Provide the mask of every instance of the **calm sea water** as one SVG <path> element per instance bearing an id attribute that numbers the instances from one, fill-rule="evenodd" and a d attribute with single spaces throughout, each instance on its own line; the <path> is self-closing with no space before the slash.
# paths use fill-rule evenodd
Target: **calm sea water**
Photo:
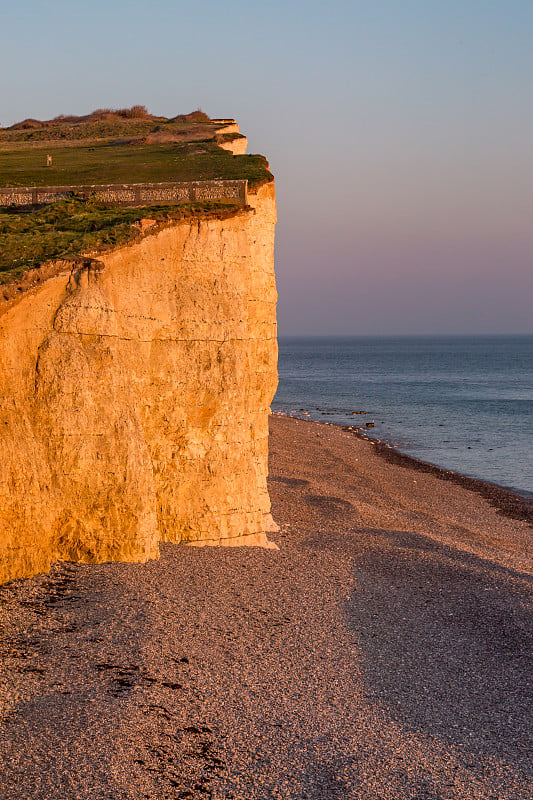
<path id="1" fill-rule="evenodd" d="M 391 443 L 404 452 L 447 469 L 509 487 L 528 497 L 533 497 L 533 336 L 509 337 L 375 337 L 281 338 L 279 354 L 279 386 L 272 408 L 302 416 L 305 410 L 311 419 L 366 427 L 366 422 L 374 421 L 375 426 L 367 431 L 369 435 Z M 353 415 L 352 411 L 366 411 L 366 415 Z"/>

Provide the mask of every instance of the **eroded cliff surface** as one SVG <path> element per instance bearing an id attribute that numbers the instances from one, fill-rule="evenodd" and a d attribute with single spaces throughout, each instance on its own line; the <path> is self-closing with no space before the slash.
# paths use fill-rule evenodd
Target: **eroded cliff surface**
<path id="1" fill-rule="evenodd" d="M 267 543 L 266 532 L 273 527 L 266 484 L 268 411 L 278 381 L 273 256 L 276 214 L 273 182 L 252 191 L 249 201 L 253 206 L 225 219 L 189 218 L 150 234 L 137 243 L 101 256 L 53 277 L 0 312 L 0 581 L 45 571 L 55 559 L 95 562 L 110 560 L 143 561 L 158 555 L 158 541 L 184 541 L 202 544 Z"/>

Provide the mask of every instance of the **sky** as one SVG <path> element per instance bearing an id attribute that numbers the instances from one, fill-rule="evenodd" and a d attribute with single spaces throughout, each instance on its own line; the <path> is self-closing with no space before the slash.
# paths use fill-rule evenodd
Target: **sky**
<path id="1" fill-rule="evenodd" d="M 350 335 L 533 333 L 533 3 L 529 0 L 401 0 L 327 0 L 260 0 L 151 0 L 95 0 L 83 3 L 78 0 L 0 0 L 0 125 L 8 125 L 27 117 L 50 118 L 60 114 L 83 114 L 100 107 L 146 106 L 152 113 L 170 116 L 201 108 L 213 117 L 236 117 L 250 142 L 249 152 L 265 153 L 275 174 L 279 216 L 276 251 L 280 335 Z"/>

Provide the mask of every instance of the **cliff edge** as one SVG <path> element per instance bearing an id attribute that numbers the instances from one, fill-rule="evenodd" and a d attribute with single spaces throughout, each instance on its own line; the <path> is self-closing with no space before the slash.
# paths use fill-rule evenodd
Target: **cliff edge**
<path id="1" fill-rule="evenodd" d="M 0 308 L 0 582 L 45 571 L 58 559 L 95 563 L 111 560 L 144 561 L 158 556 L 158 541 L 204 544 L 269 544 L 265 533 L 273 527 L 266 484 L 268 412 L 277 384 L 276 299 L 273 258 L 276 215 L 274 185 L 271 181 L 249 191 L 248 205 L 226 218 L 194 216 L 149 229 L 140 241 L 85 260 L 66 263 L 63 269 Z"/>

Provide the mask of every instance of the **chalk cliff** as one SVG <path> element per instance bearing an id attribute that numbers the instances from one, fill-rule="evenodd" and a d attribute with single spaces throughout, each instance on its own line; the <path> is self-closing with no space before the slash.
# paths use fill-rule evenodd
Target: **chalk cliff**
<path id="1" fill-rule="evenodd" d="M 0 581 L 44 571 L 57 559 L 94 563 L 110 560 L 142 561 L 158 556 L 158 541 L 182 541 L 200 544 L 269 544 L 265 533 L 273 527 L 266 484 L 268 411 L 276 386 L 277 359 L 273 255 L 276 214 L 273 182 L 250 191 L 249 205 L 226 219 L 195 217 L 148 230 L 139 242 L 66 268 L 0 309 Z"/>
<path id="2" fill-rule="evenodd" d="M 228 151 L 235 155 L 243 155 L 246 153 L 248 145 L 248 141 L 246 137 L 242 135 L 232 134 L 226 139 L 223 137 L 219 137 L 217 143 L 220 148 Z"/>

